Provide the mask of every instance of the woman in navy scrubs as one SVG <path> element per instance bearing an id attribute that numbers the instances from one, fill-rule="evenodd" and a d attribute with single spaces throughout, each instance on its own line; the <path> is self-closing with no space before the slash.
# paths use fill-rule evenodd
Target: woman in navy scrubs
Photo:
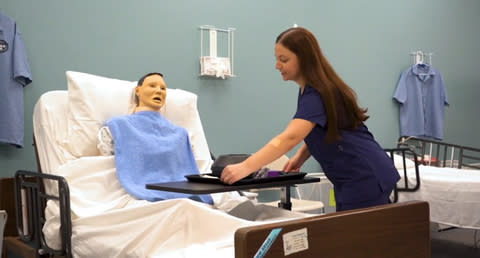
<path id="1" fill-rule="evenodd" d="M 302 145 L 297 152 L 284 166 L 284 171 L 298 171 L 307 159 L 311 156 L 320 163 L 325 174 L 334 186 L 337 211 L 360 208 L 384 204 L 388 203 L 389 196 L 400 177 L 392 162 L 364 124 L 367 119 L 366 110 L 358 106 L 355 93 L 337 74 L 323 55 L 316 39 L 312 33 L 306 29 L 297 27 L 286 30 L 277 37 L 274 49 L 276 60 L 276 69 L 280 71 L 283 80 L 296 82 L 299 86 L 297 110 L 293 118 L 283 132 L 276 136 L 263 147 L 243 162 L 228 166 L 222 171 L 221 180 L 226 183 L 230 184 L 235 182 L 275 160 L 303 141 Z"/>

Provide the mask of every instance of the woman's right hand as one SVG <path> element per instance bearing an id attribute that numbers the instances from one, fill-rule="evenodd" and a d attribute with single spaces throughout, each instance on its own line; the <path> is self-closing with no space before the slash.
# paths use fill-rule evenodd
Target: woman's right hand
<path id="1" fill-rule="evenodd" d="M 232 184 L 239 180 L 240 180 L 255 171 L 255 169 L 252 169 L 247 166 L 245 162 L 240 162 L 242 163 L 239 163 L 228 165 L 224 168 L 222 172 L 220 177 L 221 181 L 227 184 Z"/>

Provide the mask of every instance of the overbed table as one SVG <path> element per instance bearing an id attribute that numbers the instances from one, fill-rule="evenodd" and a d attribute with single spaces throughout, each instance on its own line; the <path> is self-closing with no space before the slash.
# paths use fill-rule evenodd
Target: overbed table
<path id="1" fill-rule="evenodd" d="M 214 193 L 236 191 L 253 189 L 257 189 L 277 187 L 281 187 L 281 199 L 279 203 L 279 207 L 284 209 L 291 210 L 290 191 L 290 187 L 299 184 L 319 182 L 321 178 L 304 176 L 304 178 L 260 183 L 261 184 L 253 184 L 231 185 L 212 183 L 203 183 L 187 181 L 181 181 L 161 183 L 154 183 L 145 185 L 147 189 L 182 193 L 189 194 L 209 194 Z"/>

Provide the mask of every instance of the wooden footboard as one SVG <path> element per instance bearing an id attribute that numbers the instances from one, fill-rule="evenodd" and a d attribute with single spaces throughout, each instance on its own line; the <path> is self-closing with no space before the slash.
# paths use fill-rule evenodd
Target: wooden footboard
<path id="1" fill-rule="evenodd" d="M 412 201 L 378 206 L 369 208 L 338 212 L 297 220 L 247 227 L 238 229 L 235 234 L 235 258 L 268 257 L 317 257 L 418 257 L 425 258 L 430 256 L 429 206 L 427 202 L 419 201 Z"/>

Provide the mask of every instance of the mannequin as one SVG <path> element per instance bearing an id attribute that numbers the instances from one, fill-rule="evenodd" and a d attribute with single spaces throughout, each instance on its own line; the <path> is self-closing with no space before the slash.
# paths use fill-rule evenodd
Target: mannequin
<path id="1" fill-rule="evenodd" d="M 160 114 L 160 110 L 165 104 L 167 93 L 166 84 L 161 73 L 150 73 L 143 76 L 138 80 L 138 84 L 134 89 L 135 107 L 132 114 L 114 117 L 105 122 L 105 126 L 100 129 L 98 148 L 103 155 L 114 155 L 118 179 L 127 192 L 139 199 L 154 201 L 177 198 L 189 198 L 194 200 L 212 204 L 213 202 L 210 195 L 190 195 L 146 189 L 144 184 L 186 180 L 184 175 L 199 174 L 195 161 L 187 130 L 171 123 Z"/>

